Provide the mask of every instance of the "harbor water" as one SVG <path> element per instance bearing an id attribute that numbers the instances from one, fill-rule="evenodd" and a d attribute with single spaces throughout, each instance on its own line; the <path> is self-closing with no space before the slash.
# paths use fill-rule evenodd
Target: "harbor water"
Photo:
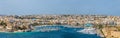
<path id="1" fill-rule="evenodd" d="M 2 33 L 2 32 L 0 33 L 0 38 L 102 38 L 94 32 L 92 33 L 92 32 L 86 32 L 86 33 L 84 32 L 84 33 L 81 31 L 86 30 L 84 28 L 75 28 L 75 27 L 71 27 L 66 25 L 54 25 L 52 26 L 51 25 L 49 26 L 47 25 L 47 26 L 37 26 L 35 27 L 35 30 L 33 30 L 32 32 Z M 94 31 L 94 30 L 91 30 Z M 90 29 L 90 28 L 89 29 Z M 92 28 L 93 29 L 93 28 Z"/>

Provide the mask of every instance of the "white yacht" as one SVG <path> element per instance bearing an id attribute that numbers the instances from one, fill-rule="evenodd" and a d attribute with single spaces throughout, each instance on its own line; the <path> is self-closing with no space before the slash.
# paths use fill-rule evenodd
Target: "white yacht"
<path id="1" fill-rule="evenodd" d="M 96 34 L 96 32 L 95 28 L 85 28 L 85 29 L 77 31 L 78 32 L 80 32 L 86 34 Z"/>

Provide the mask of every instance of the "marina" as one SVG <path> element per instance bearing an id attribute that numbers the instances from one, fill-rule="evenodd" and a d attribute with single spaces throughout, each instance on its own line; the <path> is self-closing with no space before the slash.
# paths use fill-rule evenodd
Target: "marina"
<path id="1" fill-rule="evenodd" d="M 57 37 L 57 38 L 100 38 L 100 36 L 97 36 L 96 34 L 90 34 L 95 32 L 92 32 L 93 30 L 92 30 L 91 33 L 87 33 L 87 30 L 86 33 L 83 33 L 83 32 L 78 32 L 78 31 L 81 31 L 84 30 L 84 28 L 65 27 L 67 26 L 61 25 L 61 26 L 54 25 L 55 26 L 48 25 L 44 27 L 44 26 L 36 26 L 36 28 L 37 30 L 33 31 L 33 32 L 20 32 L 20 33 L 19 32 L 16 32 L 16 33 L 0 33 L 0 35 L 3 35 L 0 37 L 5 38 L 5 37 L 7 38 L 8 36 L 9 38 L 16 38 L 17 36 L 18 38 L 40 38 L 41 37 L 41 38 L 56 38 Z M 52 29 L 56 29 L 56 28 L 60 30 L 52 30 Z M 41 30 L 41 31 L 37 31 L 37 30 Z M 88 30 L 90 32 L 90 30 Z M 23 36 L 25 36 L 23 37 Z M 46 29 L 47 29 L 47 30 Z M 95 30 L 94 30 L 95 31 Z M 85 31 L 84 31 L 85 32 Z M 86 34 L 87 33 L 87 34 Z M 5 36 L 4 36 L 5 35 Z"/>

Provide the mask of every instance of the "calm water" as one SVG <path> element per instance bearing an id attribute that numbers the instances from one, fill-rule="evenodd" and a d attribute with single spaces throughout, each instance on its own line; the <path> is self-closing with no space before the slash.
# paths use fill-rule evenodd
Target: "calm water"
<path id="1" fill-rule="evenodd" d="M 50 29 L 59 28 L 61 30 L 55 30 L 47 31 L 41 32 L 43 31 L 39 32 L 38 31 L 32 32 L 17 33 L 0 33 L 0 38 L 99 38 L 101 37 L 95 34 L 86 34 L 78 32 L 75 31 L 80 30 L 84 29 L 82 28 L 73 28 L 71 27 L 67 28 L 69 27 L 56 26 L 47 26 L 46 28 L 46 26 L 43 28 L 44 27 L 36 27 L 36 30 L 41 29 L 42 29 L 46 30 L 44 28 L 48 29 L 49 28 Z"/>

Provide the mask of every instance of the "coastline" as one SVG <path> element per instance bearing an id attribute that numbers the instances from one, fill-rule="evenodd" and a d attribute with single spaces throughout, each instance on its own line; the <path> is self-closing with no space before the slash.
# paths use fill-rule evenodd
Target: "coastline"
<path id="1" fill-rule="evenodd" d="M 95 30 L 97 31 L 97 35 L 99 35 L 101 37 L 105 37 L 104 33 L 99 29 Z"/>
<path id="2" fill-rule="evenodd" d="M 104 35 L 100 29 L 97 29 L 93 31 L 96 31 L 96 34 L 101 37 L 106 37 Z M 69 27 L 69 28 L 84 28 L 85 29 L 86 27 L 81 27 L 81 26 L 73 26 L 73 25 L 60 25 L 60 26 Z M 45 25 L 45 26 L 57 26 L 57 25 Z M 44 26 L 43 24 L 42 26 Z M 58 25 L 59 26 L 59 25 Z"/>
<path id="3" fill-rule="evenodd" d="M 67 25 L 42 25 L 38 26 L 35 27 L 37 27 L 48 26 L 61 26 L 71 28 L 78 28 L 77 26 L 73 26 Z M 37 32 L 41 32 L 39 31 L 32 31 L 30 32 L 0 32 L 1 33 L 28 33 Z M 101 32 L 100 34 L 98 30 L 97 35 L 98 33 L 101 38 L 102 36 L 101 37 L 102 33 Z M 78 27 L 80 28 L 82 27 Z M 95 29 L 94 31 L 96 31 Z M 44 32 L 46 32 L 45 30 Z M 84 29 L 85 29 L 85 28 L 84 27 Z"/>

